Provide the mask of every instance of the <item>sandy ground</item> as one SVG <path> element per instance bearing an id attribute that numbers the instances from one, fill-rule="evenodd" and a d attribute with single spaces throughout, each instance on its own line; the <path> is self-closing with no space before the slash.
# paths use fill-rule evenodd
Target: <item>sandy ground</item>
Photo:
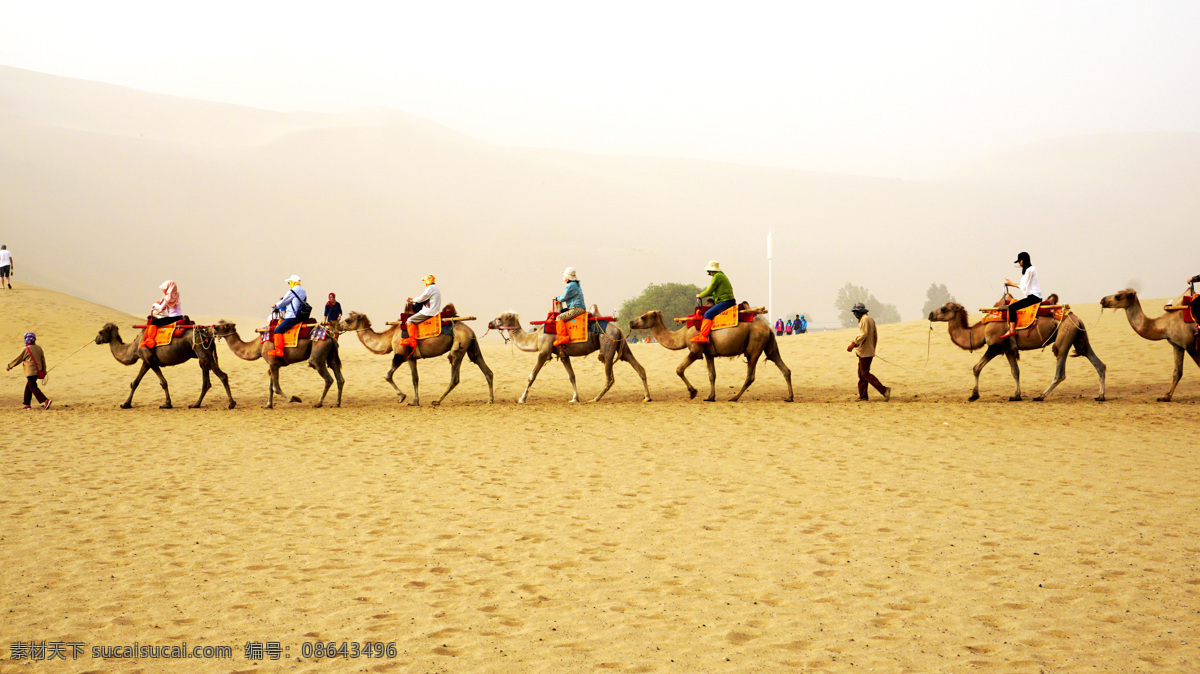
<path id="1" fill-rule="evenodd" d="M 283 389 L 305 400 L 266 411 L 266 367 L 218 348 L 239 406 L 231 411 L 219 383 L 195 411 L 200 376 L 194 362 L 166 370 L 177 409 L 159 410 L 163 392 L 147 378 L 129 410 L 117 409 L 135 373 L 95 345 L 84 347 L 106 320 L 116 320 L 130 339 L 133 318 L 27 285 L 0 293 L 0 344 L 6 361 L 19 353 L 21 332 L 36 328 L 50 360 L 51 411 L 19 411 L 20 377 L 9 372 L 0 393 L 3 455 L 0 549 L 0 671 L 332 671 L 773 671 L 785 668 L 896 671 L 1195 671 L 1200 668 L 1199 454 L 1192 440 L 1200 409 L 1200 371 L 1189 361 L 1174 404 L 1153 402 L 1170 385 L 1171 348 L 1136 337 L 1121 314 L 1076 304 L 1108 372 L 1108 402 L 1096 404 L 1097 376 L 1085 359 L 1070 359 L 1067 379 L 1045 403 L 1006 402 L 1014 387 L 1005 362 L 994 362 L 983 374 L 981 401 L 967 404 L 974 355 L 951 346 L 944 325 L 919 322 L 882 326 L 877 374 L 896 391 L 891 403 L 854 404 L 855 358 L 844 351 L 851 330 L 784 338 L 783 354 L 793 373 L 797 402 L 784 404 L 782 377 L 768 362 L 741 403 L 690 401 L 673 371 L 681 356 L 649 343 L 632 347 L 649 374 L 653 403 L 641 403 L 641 385 L 628 365 L 618 364 L 616 386 L 600 404 L 566 404 L 571 392 L 559 363 L 546 366 L 525 406 L 515 404 L 534 359 L 488 335 L 484 355 L 496 375 L 496 405 L 488 405 L 483 376 L 466 362 L 462 383 L 439 409 L 427 404 L 445 390 L 449 367 L 440 359 L 421 363 L 423 407 L 400 405 L 382 378 L 388 362 L 343 336 L 344 406 L 313 410 L 321 380 L 303 365 L 284 370 Z M 231 660 L 92 659 L 91 647 L 141 644 L 233 647 Z M 75 662 L 28 665 L 10 660 L 12 642 L 83 642 L 86 652 Z M 305 643 L 395 642 L 396 657 L 323 660 L 302 657 Z M 1021 358 L 1026 397 L 1038 394 L 1050 380 L 1054 363 L 1048 350 Z M 741 383 L 745 364 L 730 360 L 718 364 L 718 398 L 727 400 Z M 593 359 L 575 365 L 585 399 L 600 389 L 602 366 Z M 285 657 L 276 662 L 247 660 L 244 646 L 252 642 L 280 642 Z M 707 385 L 702 363 L 690 379 Z M 406 366 L 396 380 L 410 391 Z"/>

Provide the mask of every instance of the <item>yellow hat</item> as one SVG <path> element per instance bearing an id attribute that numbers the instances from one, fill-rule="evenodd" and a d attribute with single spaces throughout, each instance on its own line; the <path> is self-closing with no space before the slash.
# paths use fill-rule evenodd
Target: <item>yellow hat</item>
<path id="1" fill-rule="evenodd" d="M 434 284 L 436 281 L 435 276 L 431 274 L 424 276 L 422 280 L 426 286 Z"/>
<path id="2" fill-rule="evenodd" d="M 719 264 L 719 262 L 715 260 L 710 260 L 706 268 L 706 272 L 720 272 L 721 270 Z"/>

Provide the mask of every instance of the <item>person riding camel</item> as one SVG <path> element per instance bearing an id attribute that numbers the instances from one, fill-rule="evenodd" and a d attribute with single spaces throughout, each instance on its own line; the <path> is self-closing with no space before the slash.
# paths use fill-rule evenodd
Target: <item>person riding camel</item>
<path id="1" fill-rule="evenodd" d="M 556 317 L 556 337 L 552 345 L 556 347 L 567 343 L 570 339 L 565 323 L 586 312 L 585 302 L 576 271 L 573 267 L 566 267 L 563 272 L 563 280 L 566 286 L 562 294 L 555 299 L 561 303 L 562 311 Z"/>
<path id="2" fill-rule="evenodd" d="M 1001 337 L 1004 339 L 1016 336 L 1017 310 L 1029 306 L 1040 304 L 1042 300 L 1042 292 L 1040 288 L 1037 270 L 1031 263 L 1030 256 L 1028 252 L 1020 252 L 1014 264 L 1019 265 L 1023 272 L 1019 284 L 1013 283 L 1010 279 L 1005 279 L 1005 287 L 1017 288 L 1024 294 L 1023 298 L 1012 303 L 1007 306 L 1008 318 L 1008 331 Z"/>
<path id="3" fill-rule="evenodd" d="M 436 284 L 436 279 L 434 275 L 428 274 L 422 280 L 425 286 L 424 290 L 417 298 L 408 298 L 408 301 L 420 306 L 419 310 L 407 319 L 407 335 L 399 344 L 412 348 L 417 347 L 416 325 L 428 319 L 439 315 L 442 309 L 442 302 L 440 292 Z"/>
<path id="4" fill-rule="evenodd" d="M 731 283 L 727 277 L 721 270 L 718 261 L 712 260 L 707 264 L 706 271 L 711 276 L 711 281 L 707 288 L 695 297 L 699 299 L 712 295 L 715 304 L 704 313 L 700 333 L 689 341 L 695 343 L 707 343 L 709 339 L 709 334 L 712 328 L 713 319 L 718 315 L 736 304 L 735 297 Z"/>
<path id="5" fill-rule="evenodd" d="M 277 312 L 282 314 L 280 321 L 272 331 L 272 337 L 274 348 L 266 355 L 277 357 L 283 357 L 285 352 L 285 333 L 303 319 L 300 315 L 307 298 L 306 292 L 301 285 L 301 278 L 293 274 L 286 280 L 289 290 L 279 302 L 272 307 L 273 312 Z"/>
<path id="6" fill-rule="evenodd" d="M 164 295 L 151 308 L 151 319 L 144 330 L 143 347 L 150 349 L 155 348 L 159 328 L 177 322 L 183 315 L 179 294 L 176 284 L 173 280 L 168 280 L 159 286 Z"/>

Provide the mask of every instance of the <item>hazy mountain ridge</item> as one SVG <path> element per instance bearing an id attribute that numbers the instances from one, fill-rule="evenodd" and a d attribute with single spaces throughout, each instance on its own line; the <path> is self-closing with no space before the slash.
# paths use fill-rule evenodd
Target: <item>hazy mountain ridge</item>
<path id="1" fill-rule="evenodd" d="M 559 273 L 567 264 L 579 268 L 588 301 L 609 310 L 653 281 L 703 282 L 703 265 L 720 258 L 741 298 L 767 303 L 766 232 L 775 230 L 774 294 L 776 313 L 804 311 L 826 321 L 837 288 L 851 280 L 914 319 L 930 282 L 944 283 L 967 304 L 995 297 L 1017 251 L 1030 249 L 1048 287 L 1073 302 L 1091 301 L 1139 277 L 1151 292 L 1168 296 L 1196 262 L 1171 242 L 1192 233 L 1200 208 L 1196 189 L 1200 134 L 1137 134 L 1082 137 L 1017 149 L 960 169 L 943 181 L 901 181 L 665 158 L 596 156 L 557 150 L 508 148 L 477 141 L 430 121 L 392 110 L 370 109 L 338 115 L 272 112 L 153 94 L 0 67 L 0 227 L 24 279 L 138 314 L 152 301 L 162 278 L 177 279 L 191 312 L 259 315 L 283 292 L 282 278 L 298 272 L 315 300 L 334 289 L 347 308 L 394 315 L 425 273 L 436 273 L 448 300 L 482 318 L 510 308 L 535 316 L 560 289 Z"/>

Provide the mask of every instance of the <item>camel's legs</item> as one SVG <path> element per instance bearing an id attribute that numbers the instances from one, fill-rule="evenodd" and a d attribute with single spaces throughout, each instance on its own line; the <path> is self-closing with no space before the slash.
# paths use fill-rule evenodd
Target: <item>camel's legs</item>
<path id="1" fill-rule="evenodd" d="M 737 402 L 744 393 L 755 380 L 757 362 L 761 354 L 761 351 L 747 355 L 747 371 L 745 381 L 741 389 L 730 401 Z"/>
<path id="2" fill-rule="evenodd" d="M 517 402 L 522 403 L 526 402 L 530 389 L 542 367 L 548 362 L 551 356 L 548 352 L 539 352 L 538 357 L 534 368 L 528 377 L 528 381 L 526 389 Z"/>
<path id="3" fill-rule="evenodd" d="M 228 402 L 228 409 L 233 409 L 236 405 L 231 393 L 227 374 L 220 369 L 215 353 L 208 365 L 222 383 L 227 394 Z"/>
<path id="4" fill-rule="evenodd" d="M 465 352 L 455 352 L 450 355 L 451 369 L 451 376 L 449 386 L 440 398 L 432 403 L 435 406 L 442 404 L 441 403 L 458 384 L 460 380 L 460 371 Z"/>
<path id="5" fill-rule="evenodd" d="M 398 388 L 393 379 L 393 375 L 394 373 L 404 361 L 404 357 L 399 354 L 394 354 L 391 367 L 385 376 L 385 380 L 392 386 L 400 398 L 399 402 L 403 403 L 408 396 Z"/>
<path id="6" fill-rule="evenodd" d="M 574 403 L 579 401 L 579 396 L 576 378 L 569 356 L 563 355 L 561 358 L 562 363 L 567 373 L 573 389 L 573 395 L 569 402 Z"/>
<path id="7" fill-rule="evenodd" d="M 141 359 L 141 365 L 139 372 L 136 376 L 134 381 L 130 385 L 131 390 L 128 397 L 124 403 L 119 406 L 123 409 L 128 409 L 132 407 L 131 402 L 135 392 L 145 374 L 149 371 L 150 367 L 147 361 Z"/>
<path id="8" fill-rule="evenodd" d="M 322 408 L 324 400 L 334 380 L 330 375 L 327 367 L 323 361 L 314 362 L 313 360 L 309 360 L 309 366 L 317 371 L 324 381 L 325 385 L 321 396 L 318 402 L 314 404 L 314 408 Z"/>
<path id="9" fill-rule="evenodd" d="M 997 345 L 989 345 L 978 363 L 973 367 L 973 371 L 975 383 L 972 393 L 968 400 L 973 402 L 979 398 L 979 381 L 980 373 L 989 362 L 995 357 L 1005 351 L 1004 347 Z"/>
<path id="10" fill-rule="evenodd" d="M 715 358 L 707 353 L 705 353 L 704 356 L 706 363 L 709 378 L 710 388 L 710 395 L 704 400 L 707 402 L 713 402 L 716 400 L 715 391 L 716 372 L 715 365 Z"/>
<path id="11" fill-rule="evenodd" d="M 1015 394 L 1008 399 L 1011 401 L 1020 401 L 1022 397 L 1019 379 L 1019 375 L 1018 352 L 1010 350 L 1005 353 L 1010 365 L 1010 369 L 1014 378 L 1016 389 Z"/>
<path id="12" fill-rule="evenodd" d="M 1170 389 L 1165 396 L 1158 398 L 1158 402 L 1170 402 L 1174 392 L 1182 376 L 1183 365 L 1185 352 L 1184 349 L 1172 344 L 1174 350 L 1175 360 L 1172 383 Z"/>
<path id="13" fill-rule="evenodd" d="M 417 364 L 417 359 L 411 358 L 408 360 L 410 368 L 412 383 L 414 391 L 414 400 L 408 404 L 410 406 L 419 406 L 419 380 Z"/>
<path id="14" fill-rule="evenodd" d="M 643 384 L 645 392 L 644 402 L 649 402 L 651 401 L 646 374 L 644 368 L 636 359 L 633 355 L 630 349 L 622 345 L 620 353 L 620 360 L 624 361 L 630 364 L 633 369 L 637 372 Z"/>
<path id="15" fill-rule="evenodd" d="M 164 393 L 165 399 L 164 405 L 160 406 L 160 409 L 172 409 L 173 407 L 170 396 L 167 382 L 159 367 L 151 366 L 151 369 L 158 378 Z"/>
<path id="16" fill-rule="evenodd" d="M 1057 360 L 1056 365 L 1055 373 L 1051 383 L 1045 391 L 1040 395 L 1032 399 L 1034 401 L 1043 401 L 1066 377 L 1066 363 L 1069 353 L 1069 349 L 1063 349 Z"/>
<path id="17" fill-rule="evenodd" d="M 783 361 L 777 343 L 772 342 L 768 347 L 766 354 L 768 360 L 776 364 L 784 378 L 788 389 L 788 394 L 784 402 L 792 402 L 794 398 L 790 370 Z"/>
<path id="18" fill-rule="evenodd" d="M 684 359 L 677 368 L 676 373 L 684 382 L 689 394 L 689 399 L 694 399 L 698 392 L 696 388 L 689 382 L 685 375 L 686 369 L 700 358 L 700 355 L 689 350 Z"/>
<path id="19" fill-rule="evenodd" d="M 601 359 L 604 364 L 606 382 L 603 390 L 590 402 L 598 402 L 607 392 L 611 387 L 615 381 L 613 370 L 616 355 L 614 352 L 617 347 L 615 343 L 610 340 L 609 348 L 601 347 Z"/>
<path id="20" fill-rule="evenodd" d="M 205 363 L 201 363 L 202 375 L 202 385 L 199 397 L 196 403 L 188 407 L 197 408 L 201 407 L 202 402 L 207 392 L 211 387 L 210 366 Z"/>
<path id="21" fill-rule="evenodd" d="M 279 390 L 278 377 L 278 368 L 273 365 L 269 365 L 269 399 L 267 409 L 273 409 L 274 403 L 274 396 L 277 388 Z M 282 392 L 280 389 L 280 395 L 283 396 Z"/>
<path id="22" fill-rule="evenodd" d="M 473 338 L 467 349 L 467 355 L 473 363 L 477 365 L 486 378 L 489 388 L 489 404 L 494 403 L 493 378 L 493 373 L 487 365 L 484 360 L 476 339 Z"/>
<path id="23" fill-rule="evenodd" d="M 1099 358 L 1094 351 L 1089 349 L 1087 356 L 1088 360 L 1092 363 L 1095 368 L 1099 378 L 1100 384 L 1100 394 L 1095 401 L 1104 401 L 1106 398 L 1106 366 Z"/>

